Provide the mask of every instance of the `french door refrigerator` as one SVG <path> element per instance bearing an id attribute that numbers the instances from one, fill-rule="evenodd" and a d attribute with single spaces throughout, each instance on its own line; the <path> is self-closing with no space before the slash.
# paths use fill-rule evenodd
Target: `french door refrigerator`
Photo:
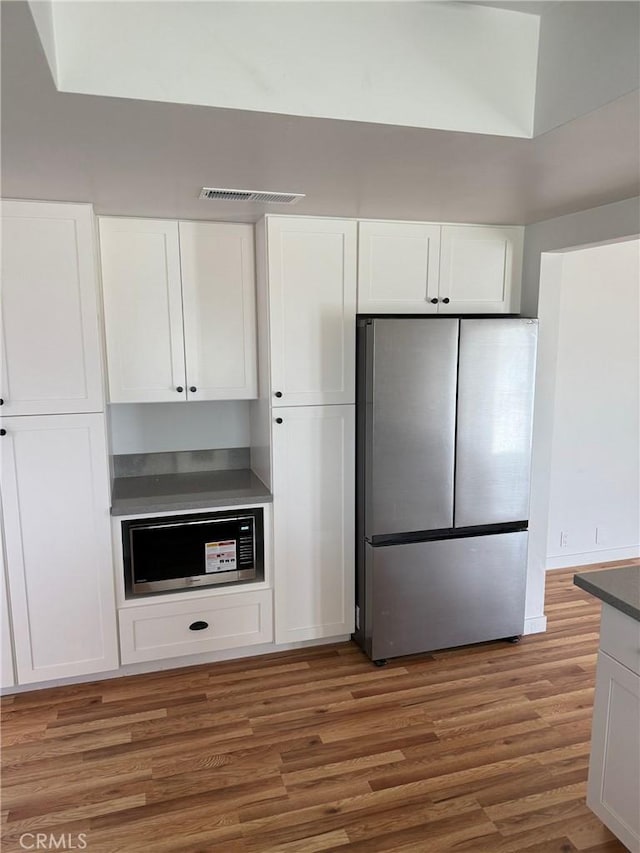
<path id="1" fill-rule="evenodd" d="M 523 633 L 525 590 L 531 435 L 537 320 L 509 317 L 357 317 L 357 527 L 356 640 L 373 661 L 382 662 L 388 658 L 503 638 L 514 638 Z"/>

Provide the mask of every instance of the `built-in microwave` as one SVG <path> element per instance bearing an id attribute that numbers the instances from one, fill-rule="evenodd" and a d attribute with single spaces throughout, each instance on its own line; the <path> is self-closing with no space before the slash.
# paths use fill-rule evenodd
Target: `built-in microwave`
<path id="1" fill-rule="evenodd" d="M 225 584 L 240 584 L 264 580 L 264 545 L 263 510 L 259 508 L 131 519 L 121 521 L 126 597 L 130 597 Z"/>

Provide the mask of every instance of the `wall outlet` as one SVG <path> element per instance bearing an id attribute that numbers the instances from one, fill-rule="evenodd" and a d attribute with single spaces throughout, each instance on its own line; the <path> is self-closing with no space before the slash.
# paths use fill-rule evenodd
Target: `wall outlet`
<path id="1" fill-rule="evenodd" d="M 565 549 L 568 545 L 568 533 L 565 531 L 561 531 L 560 536 L 560 547 Z"/>

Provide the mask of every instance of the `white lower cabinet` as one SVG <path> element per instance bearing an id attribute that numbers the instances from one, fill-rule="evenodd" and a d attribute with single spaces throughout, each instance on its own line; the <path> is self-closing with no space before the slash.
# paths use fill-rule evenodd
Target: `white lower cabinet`
<path id="1" fill-rule="evenodd" d="M 1 606 L 0 617 L 1 621 L 0 652 L 0 687 L 4 688 L 14 686 L 15 680 L 13 663 L 12 642 L 10 621 L 4 564 L 4 549 L 1 535 L 0 538 L 0 576 Z"/>
<path id="2" fill-rule="evenodd" d="M 104 416 L 100 414 L 13 417 L 3 420 L 1 475 L 2 507 L 17 681 L 23 684 L 117 669 L 118 663 L 116 615 L 111 556 L 108 478 Z"/>
<path id="3" fill-rule="evenodd" d="M 279 408 L 273 411 L 273 486 L 274 538 L 275 636 L 276 644 L 351 634 L 354 628 L 354 524 L 355 416 L 354 405 Z"/>
<path id="4" fill-rule="evenodd" d="M 273 635 L 272 590 L 262 590 L 196 598 L 187 601 L 160 603 L 124 608 L 119 611 L 119 622 L 122 664 L 149 661 L 271 642 Z"/>
<path id="5" fill-rule="evenodd" d="M 640 853 L 640 623 L 614 608 L 603 604 L 600 652 L 598 656 L 587 800 L 588 806 L 632 853 Z"/>

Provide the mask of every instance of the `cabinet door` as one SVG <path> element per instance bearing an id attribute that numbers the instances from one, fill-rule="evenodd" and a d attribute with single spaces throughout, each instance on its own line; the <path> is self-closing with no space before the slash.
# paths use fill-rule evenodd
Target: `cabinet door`
<path id="1" fill-rule="evenodd" d="M 274 411 L 283 422 L 273 422 L 274 504 L 275 640 L 279 643 L 347 635 L 354 629 L 354 406 L 349 406 L 283 408 Z"/>
<path id="2" fill-rule="evenodd" d="M 640 744 L 640 678 L 600 649 L 598 656 L 587 799 L 587 804 L 610 830 L 615 834 L 630 851 L 640 851 Z M 637 622 L 632 634 L 637 645 Z"/>
<path id="3" fill-rule="evenodd" d="M 481 226 L 442 226 L 439 298 L 438 309 L 440 313 L 515 313 L 519 312 L 522 259 L 522 228 L 514 227 L 497 228 Z"/>
<path id="4" fill-rule="evenodd" d="M 91 205 L 59 204 L 5 200 L 2 205 L 2 383 L 3 415 L 13 415 L 102 411 L 104 404 L 97 305 L 95 246 Z"/>
<path id="5" fill-rule="evenodd" d="M 271 328 L 271 386 L 274 405 L 311 405 L 353 403 L 355 392 L 355 337 L 357 225 L 354 221 L 330 219 L 268 217 L 268 267 Z"/>
<path id="6" fill-rule="evenodd" d="M 185 400 L 186 396 L 178 227 L 176 221 L 106 218 L 99 220 L 110 402 L 156 402 Z"/>
<path id="7" fill-rule="evenodd" d="M 433 313 L 437 312 L 440 244 L 440 225 L 393 222 L 365 222 L 359 222 L 358 279 L 358 313 Z"/>
<path id="8" fill-rule="evenodd" d="M 187 397 L 194 400 L 248 399 L 257 397 L 255 278 L 253 226 L 247 224 L 179 222 L 185 342 Z"/>
<path id="9" fill-rule="evenodd" d="M 0 640 L 1 644 L 0 649 L 1 658 L 0 665 L 0 687 L 7 687 L 15 685 L 15 679 L 13 665 L 12 643 L 7 591 L 5 570 L 3 538 L 0 534 L 0 586 L 1 600 L 0 623 L 1 633 Z"/>
<path id="10" fill-rule="evenodd" d="M 111 670 L 118 666 L 115 606 L 111 557 L 106 440 L 102 414 L 10 418 L 3 422 L 1 479 L 6 551 L 17 677 L 20 684 Z"/>

